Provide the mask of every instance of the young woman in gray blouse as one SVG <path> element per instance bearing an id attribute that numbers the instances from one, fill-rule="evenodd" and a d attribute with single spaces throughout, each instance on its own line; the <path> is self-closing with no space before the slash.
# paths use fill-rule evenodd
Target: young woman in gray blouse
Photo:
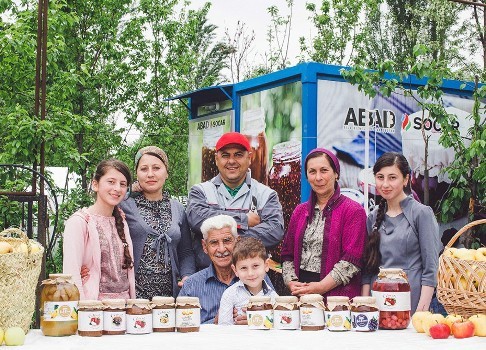
<path id="1" fill-rule="evenodd" d="M 411 289 L 411 304 L 412 312 L 429 309 L 430 304 L 437 281 L 437 274 L 439 255 L 442 246 L 439 235 L 438 225 L 433 212 L 431 208 L 420 203 L 404 191 L 409 187 L 411 169 L 405 157 L 401 153 L 389 152 L 384 154 L 378 159 L 373 168 L 377 190 L 383 198 L 378 207 L 369 216 L 367 221 L 368 237 L 365 248 L 364 256 L 365 274 L 363 278 L 362 295 L 370 295 L 370 287 L 376 278 L 380 267 L 387 268 L 402 268 L 407 274 Z"/>

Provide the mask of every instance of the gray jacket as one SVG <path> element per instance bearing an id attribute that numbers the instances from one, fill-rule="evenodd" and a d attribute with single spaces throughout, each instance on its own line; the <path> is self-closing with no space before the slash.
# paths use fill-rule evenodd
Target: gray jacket
<path id="1" fill-rule="evenodd" d="M 175 199 L 170 199 L 172 221 L 170 226 L 166 233 L 166 237 L 169 247 L 169 253 L 172 269 L 173 296 L 177 297 L 179 290 L 176 279 L 191 275 L 196 271 L 194 253 L 192 249 L 192 244 L 191 233 L 187 221 L 183 205 Z M 144 220 L 141 216 L 133 198 L 128 198 L 119 205 L 125 214 L 133 244 L 134 260 L 134 271 L 137 273 L 144 245 L 149 231 L 157 235 L 157 234 Z"/>
<path id="2" fill-rule="evenodd" d="M 402 268 L 407 274 L 411 288 L 412 312 L 416 309 L 420 296 L 422 286 L 428 286 L 435 287 L 437 283 L 437 273 L 439 261 L 439 254 L 442 248 L 437 221 L 431 208 L 420 203 L 408 195 L 400 204 L 405 220 L 401 221 L 394 231 L 389 232 L 383 223 L 380 228 L 380 240 L 381 266 L 385 268 Z M 367 225 L 368 233 L 370 233 L 375 222 L 378 209 L 376 209 L 368 216 Z M 363 275 L 363 284 L 372 284 L 377 276 Z"/>
<path id="3" fill-rule="evenodd" d="M 225 214 L 234 218 L 238 226 L 238 235 L 243 236 L 249 236 L 260 239 L 267 248 L 273 248 L 282 240 L 284 233 L 284 225 L 282 208 L 276 192 L 268 187 L 251 178 L 249 172 L 244 183 L 235 197 L 231 197 L 219 175 L 204 183 L 194 185 L 189 192 L 187 211 L 187 219 L 194 234 L 194 251 L 196 255 L 196 261 L 198 268 L 209 267 L 210 259 L 203 251 L 201 242 L 202 236 L 200 228 L 204 220 L 215 215 Z M 248 227 L 247 213 L 253 208 L 254 206 L 262 222 L 254 227 Z"/>

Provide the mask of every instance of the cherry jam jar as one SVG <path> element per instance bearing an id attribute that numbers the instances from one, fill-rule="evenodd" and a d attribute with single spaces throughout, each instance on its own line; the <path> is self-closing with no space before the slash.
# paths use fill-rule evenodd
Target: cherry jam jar
<path id="1" fill-rule="evenodd" d="M 411 317 L 411 301 L 410 286 L 405 272 L 401 269 L 380 269 L 377 279 L 373 282 L 371 294 L 376 298 L 377 306 L 379 310 L 379 329 L 404 329 L 408 327 Z"/>

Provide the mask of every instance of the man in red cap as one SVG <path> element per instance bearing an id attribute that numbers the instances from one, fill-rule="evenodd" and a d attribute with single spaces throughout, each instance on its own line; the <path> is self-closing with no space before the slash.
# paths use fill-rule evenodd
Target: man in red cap
<path id="1" fill-rule="evenodd" d="M 202 236 L 200 228 L 203 221 L 216 215 L 223 214 L 233 217 L 237 223 L 239 236 L 251 236 L 261 240 L 266 248 L 273 248 L 283 239 L 284 229 L 282 208 L 276 192 L 252 178 L 249 171 L 251 147 L 246 137 L 237 132 L 228 132 L 221 136 L 216 145 L 215 161 L 219 172 L 213 179 L 193 186 L 189 193 L 187 209 L 187 217 L 190 226 L 195 235 L 194 248 L 198 270 L 207 267 L 211 261 L 202 248 Z"/>

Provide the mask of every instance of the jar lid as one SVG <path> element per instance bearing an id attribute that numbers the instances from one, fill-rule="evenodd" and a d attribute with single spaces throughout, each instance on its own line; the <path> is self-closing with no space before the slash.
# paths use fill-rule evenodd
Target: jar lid
<path id="1" fill-rule="evenodd" d="M 271 303 L 271 297 L 269 296 L 250 296 L 249 298 L 249 302 L 252 303 Z"/>
<path id="2" fill-rule="evenodd" d="M 70 274 L 49 274 L 49 279 L 65 279 L 69 280 L 67 279 L 72 279 L 72 275 Z"/>
<path id="3" fill-rule="evenodd" d="M 275 302 L 278 303 L 297 303 L 298 301 L 298 297 L 294 296 L 276 296 L 275 298 Z"/>
<path id="4" fill-rule="evenodd" d="M 327 299 L 328 302 L 343 303 L 349 303 L 349 297 L 345 296 L 328 296 Z"/>
<path id="5" fill-rule="evenodd" d="M 352 299 L 352 304 L 355 306 L 363 305 L 370 306 L 376 306 L 376 299 L 375 297 L 367 296 L 357 296 Z"/>
<path id="6" fill-rule="evenodd" d="M 145 308 L 150 309 L 150 301 L 147 299 L 127 299 L 127 308 L 129 308 L 135 306 L 141 308 Z"/>
<path id="7" fill-rule="evenodd" d="M 103 308 L 103 304 L 101 301 L 97 300 L 81 300 L 79 301 L 78 302 L 78 308 L 90 308 L 101 309 Z"/>
<path id="8" fill-rule="evenodd" d="M 323 296 L 319 294 L 305 294 L 307 295 L 302 295 L 300 298 L 300 302 L 303 303 L 307 303 L 322 302 L 323 300 Z"/>
<path id="9" fill-rule="evenodd" d="M 385 277 L 394 279 L 403 278 L 408 280 L 407 276 L 404 270 L 400 268 L 381 268 L 381 266 L 377 277 L 381 278 Z"/>
<path id="10" fill-rule="evenodd" d="M 172 297 L 154 296 L 152 299 L 152 303 L 157 304 L 155 305 L 173 304 L 175 299 Z"/>
<path id="11" fill-rule="evenodd" d="M 42 285 L 50 284 L 67 283 L 73 283 L 71 274 L 49 274 L 49 278 L 42 281 Z"/>
<path id="12" fill-rule="evenodd" d="M 110 308 L 119 308 L 124 309 L 125 307 L 125 299 L 106 299 L 102 300 L 103 305 Z"/>
<path id="13" fill-rule="evenodd" d="M 182 296 L 181 297 L 177 297 L 176 302 L 179 305 L 186 305 L 186 304 L 190 305 L 199 306 L 199 299 L 198 297 Z"/>

